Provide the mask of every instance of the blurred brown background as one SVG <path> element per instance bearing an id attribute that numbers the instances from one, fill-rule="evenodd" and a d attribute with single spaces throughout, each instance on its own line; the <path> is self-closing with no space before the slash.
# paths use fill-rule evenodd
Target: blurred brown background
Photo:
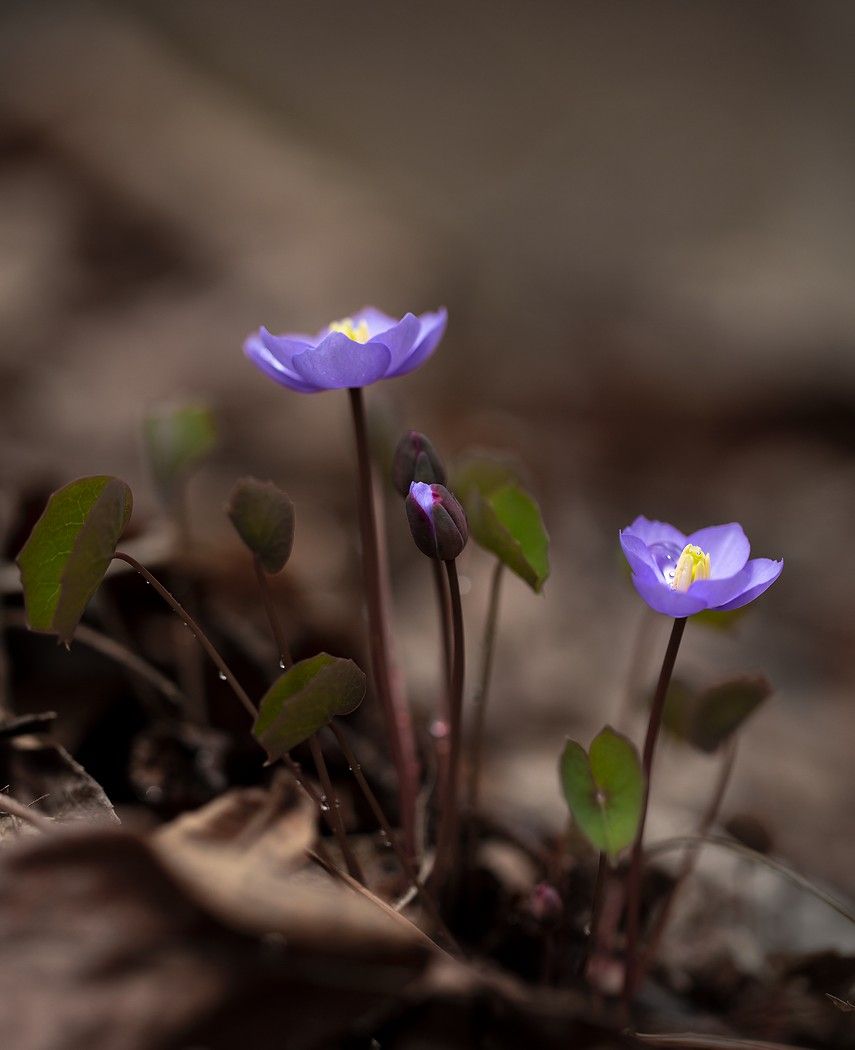
<path id="1" fill-rule="evenodd" d="M 206 0 L 70 3 L 5 0 L 0 12 L 0 383 L 3 488 L 9 495 L 85 473 L 116 472 L 133 484 L 140 520 L 156 507 L 139 457 L 139 422 L 146 405 L 163 397 L 204 396 L 219 410 L 222 448 L 194 483 L 196 528 L 207 537 L 228 535 L 217 511 L 239 473 L 271 476 L 290 490 L 300 514 L 293 572 L 330 604 L 352 557 L 352 454 L 344 396 L 298 396 L 272 385 L 239 352 L 248 329 L 315 329 L 369 301 L 391 312 L 449 306 L 449 333 L 434 359 L 417 375 L 370 390 L 371 407 L 396 426 L 424 428 L 447 455 L 473 443 L 517 449 L 529 465 L 553 540 L 553 575 L 540 599 L 515 580 L 508 584 L 492 713 L 490 799 L 556 826 L 563 815 L 553 766 L 565 731 L 587 740 L 602 722 L 619 718 L 634 637 L 644 613 L 621 571 L 616 532 L 638 513 L 672 520 L 688 531 L 705 523 L 741 519 L 759 555 L 786 557 L 784 577 L 730 636 L 690 628 L 679 666 L 701 683 L 731 671 L 765 669 L 779 691 L 748 727 L 725 813 L 752 812 L 770 828 L 779 854 L 844 891 L 853 891 L 853 522 L 855 518 L 855 63 L 855 6 L 847 2 L 531 3 L 336 4 Z M 436 670 L 425 564 L 411 551 L 399 509 L 389 504 L 400 634 L 415 702 L 426 705 Z M 691 827 L 714 774 L 714 763 L 666 746 L 657 773 L 653 834 Z M 472 667 L 476 663 L 490 559 L 470 549 L 465 566 Z M 655 621 L 646 675 L 653 676 L 667 626 Z M 640 738 L 641 716 L 626 723 Z"/>

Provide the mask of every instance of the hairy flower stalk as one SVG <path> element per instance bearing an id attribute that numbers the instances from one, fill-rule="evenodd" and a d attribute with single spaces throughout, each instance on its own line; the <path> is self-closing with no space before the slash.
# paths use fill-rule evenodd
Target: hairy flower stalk
<path id="1" fill-rule="evenodd" d="M 398 779 L 400 814 L 405 848 L 409 856 L 416 857 L 415 810 L 418 787 L 419 767 L 411 716 L 405 697 L 395 691 L 389 655 L 387 610 L 381 576 L 380 554 L 362 388 L 354 388 L 349 391 L 357 451 L 359 495 L 359 510 L 363 565 L 369 621 L 371 659 L 375 683 L 386 721 L 393 761 Z"/>
<path id="2" fill-rule="evenodd" d="M 459 816 L 458 801 L 462 744 L 462 709 L 465 668 L 464 631 L 459 582 L 455 560 L 465 547 L 470 532 L 463 507 L 443 485 L 413 482 L 406 500 L 405 509 L 413 538 L 417 546 L 426 556 L 444 563 L 450 591 L 453 641 L 452 673 L 449 694 L 449 750 L 441 798 L 435 862 L 432 879 L 438 885 L 453 868 Z"/>
<path id="3" fill-rule="evenodd" d="M 443 309 L 416 316 L 409 312 L 397 320 L 373 307 L 366 307 L 351 316 L 329 325 L 314 335 L 292 332 L 276 337 L 263 327 L 246 338 L 243 352 L 262 371 L 279 384 L 302 394 L 343 388 L 349 391 L 357 448 L 359 475 L 359 510 L 373 675 L 386 722 L 392 756 L 399 782 L 400 815 L 406 850 L 412 856 L 416 855 L 415 810 L 419 773 L 415 742 L 409 709 L 390 666 L 388 627 L 378 531 L 374 505 L 362 388 L 380 380 L 406 375 L 422 365 L 430 357 L 444 334 L 448 313 Z"/>
<path id="4" fill-rule="evenodd" d="M 687 618 L 705 610 L 731 611 L 748 604 L 767 590 L 782 572 L 783 562 L 764 558 L 749 559 L 750 544 L 740 524 L 734 523 L 703 528 L 687 536 L 668 523 L 652 521 L 640 516 L 620 533 L 620 543 L 633 574 L 632 582 L 643 599 L 653 610 L 675 618 L 652 704 L 642 756 L 645 790 L 638 828 L 632 851 L 627 887 L 627 944 L 624 998 L 628 1005 L 635 993 L 640 969 L 639 933 L 644 830 L 649 799 L 653 761 L 668 689 Z"/>

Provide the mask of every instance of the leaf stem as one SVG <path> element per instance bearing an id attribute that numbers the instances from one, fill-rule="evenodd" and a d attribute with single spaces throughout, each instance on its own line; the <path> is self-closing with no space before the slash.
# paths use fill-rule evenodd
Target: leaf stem
<path id="1" fill-rule="evenodd" d="M 384 715 L 393 763 L 397 772 L 401 823 L 407 852 L 414 857 L 416 853 L 415 811 L 418 788 L 418 761 L 411 717 L 406 700 L 393 685 L 389 654 L 389 629 L 381 573 L 379 538 L 376 518 L 364 402 L 361 388 L 349 388 L 349 394 L 357 453 L 359 484 L 359 510 L 363 566 L 368 613 L 371 659 L 375 685 Z"/>
<path id="2" fill-rule="evenodd" d="M 497 629 L 503 571 L 503 563 L 497 559 L 492 574 L 487 615 L 484 632 L 479 686 L 473 698 L 473 721 L 468 791 L 470 809 L 474 811 L 478 806 L 487 702 L 489 694 Z"/>
<path id="3" fill-rule="evenodd" d="M 639 981 L 643 980 L 644 975 L 655 960 L 665 930 L 682 887 L 691 875 L 695 867 L 700 850 L 696 845 L 687 849 L 679 872 L 659 911 L 649 936 L 647 946 L 639 967 Z M 736 738 L 732 737 L 726 746 L 712 795 L 698 828 L 698 836 L 703 839 L 709 832 L 716 820 L 729 782 L 736 758 Z"/>
<path id="4" fill-rule="evenodd" d="M 584 971 L 586 960 L 596 953 L 598 937 L 598 932 L 603 906 L 603 902 L 607 872 L 607 858 L 604 851 L 599 851 L 597 870 L 592 902 L 587 949 L 582 967 Z"/>
<path id="5" fill-rule="evenodd" d="M 287 670 L 293 665 L 293 660 L 280 618 L 277 611 L 270 588 L 268 577 L 257 554 L 253 555 L 253 562 L 266 613 L 275 642 L 279 652 L 280 668 Z"/>
<path id="6" fill-rule="evenodd" d="M 686 618 L 676 618 L 670 635 L 651 708 L 643 750 L 642 765 L 644 776 L 644 792 L 638 828 L 632 850 L 627 887 L 627 939 L 624 990 L 624 1001 L 628 1007 L 636 990 L 639 961 L 639 935 L 642 873 L 643 865 L 643 837 L 650 794 L 652 770 L 655 749 L 661 725 L 667 693 L 686 623 Z"/>
<path id="7" fill-rule="evenodd" d="M 158 690 L 175 708 L 186 710 L 188 703 L 187 697 L 175 684 L 155 667 L 116 640 L 85 624 L 80 623 L 75 629 L 74 640 L 114 661 Z M 5 615 L 5 626 L 15 628 L 28 629 L 23 612 L 9 609 Z M 158 708 L 158 713 L 162 713 L 162 708 Z"/>
<path id="8" fill-rule="evenodd" d="M 453 666 L 450 696 L 450 710 L 449 731 L 450 743 L 447 774 L 445 781 L 438 826 L 435 863 L 432 878 L 436 884 L 441 884 L 442 880 L 454 866 L 459 812 L 458 792 L 462 747 L 462 710 L 465 669 L 465 646 L 463 617 L 458 575 L 455 560 L 444 562 L 448 579 L 451 602 L 453 637 Z"/>
<path id="9" fill-rule="evenodd" d="M 132 555 L 117 550 L 113 558 L 124 561 L 137 571 L 155 590 L 166 603 L 180 616 L 233 691 L 250 716 L 255 720 L 258 714 L 257 709 L 216 648 L 196 621 L 178 600 L 139 562 Z"/>
<path id="10" fill-rule="evenodd" d="M 326 809 L 322 797 L 321 802 L 322 810 L 330 815 L 333 832 L 342 854 L 349 874 L 360 883 L 366 886 L 366 879 L 348 839 L 341 814 L 340 803 L 335 791 L 322 751 L 317 732 L 308 739 L 312 756 L 326 800 Z"/>
<path id="11" fill-rule="evenodd" d="M 421 897 L 430 916 L 451 947 L 462 956 L 462 950 L 442 918 L 436 901 L 420 877 L 413 863 L 403 849 L 376 795 L 365 777 L 361 764 L 355 754 L 343 730 L 333 720 L 329 725 L 354 776 L 384 836 L 391 846 L 406 875 Z"/>

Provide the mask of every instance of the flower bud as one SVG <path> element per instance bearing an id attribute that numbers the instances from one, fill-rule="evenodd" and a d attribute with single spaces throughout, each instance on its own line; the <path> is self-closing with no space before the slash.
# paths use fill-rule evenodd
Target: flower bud
<path id="1" fill-rule="evenodd" d="M 392 469 L 392 479 L 394 486 L 402 497 L 407 497 L 412 482 L 424 482 L 430 484 L 446 484 L 446 471 L 441 459 L 431 443 L 425 435 L 415 431 L 409 431 L 399 442 L 394 455 Z"/>
<path id="2" fill-rule="evenodd" d="M 465 513 L 460 503 L 443 485 L 412 482 L 405 504 L 407 516 L 414 540 L 420 551 L 429 557 L 451 562 L 461 553 L 468 539 L 468 525 Z"/>

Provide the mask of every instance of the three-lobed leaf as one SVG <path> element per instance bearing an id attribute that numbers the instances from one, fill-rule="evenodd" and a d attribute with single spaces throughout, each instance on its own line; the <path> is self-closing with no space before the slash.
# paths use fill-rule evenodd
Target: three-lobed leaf
<path id="1" fill-rule="evenodd" d="M 180 404 L 167 403 L 153 407 L 148 413 L 143 424 L 143 433 L 147 456 L 156 483 L 166 497 L 172 497 L 177 483 L 212 451 L 216 444 L 216 427 L 214 415 L 210 408 L 202 404 Z"/>
<path id="2" fill-rule="evenodd" d="M 638 754 L 633 744 L 624 736 L 607 725 L 593 740 L 588 753 L 575 741 L 567 740 L 560 761 L 559 773 L 564 795 L 575 823 L 596 849 L 605 853 L 612 863 L 621 851 L 633 843 L 637 834 L 644 796 L 644 778 Z"/>
<path id="3" fill-rule="evenodd" d="M 132 493 L 126 483 L 112 476 L 91 476 L 73 481 L 53 494 L 16 560 L 20 570 L 28 624 L 33 631 L 57 634 L 60 640 L 68 644 L 88 602 L 100 584 L 115 553 L 116 546 L 132 512 Z"/>
<path id="4" fill-rule="evenodd" d="M 290 557 L 293 544 L 295 521 L 294 505 L 286 493 L 271 482 L 263 482 L 250 476 L 238 481 L 232 491 L 226 510 L 229 517 L 242 540 L 252 553 L 258 557 L 265 571 L 270 574 L 279 573 Z"/>
<path id="5" fill-rule="evenodd" d="M 536 592 L 540 591 L 549 574 L 549 540 L 537 502 L 521 483 L 519 471 L 511 461 L 486 455 L 472 455 L 456 470 L 454 483 L 466 510 L 472 536 L 479 545 L 495 554 L 505 565 L 524 580 Z"/>
<path id="6" fill-rule="evenodd" d="M 307 739 L 337 716 L 349 714 L 359 706 L 366 692 L 366 676 L 353 661 L 321 653 L 313 657 L 296 663 L 276 680 L 261 700 L 258 717 L 253 727 L 253 734 L 267 752 L 271 761 L 277 759 Z"/>

